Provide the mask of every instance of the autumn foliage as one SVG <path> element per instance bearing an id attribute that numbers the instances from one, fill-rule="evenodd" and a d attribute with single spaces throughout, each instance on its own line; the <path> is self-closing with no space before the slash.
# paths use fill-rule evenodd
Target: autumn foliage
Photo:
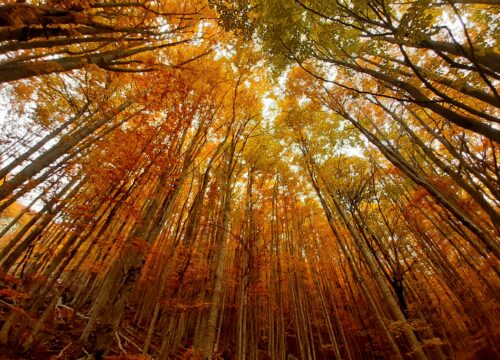
<path id="1" fill-rule="evenodd" d="M 499 97 L 498 4 L 491 0 L 331 1 L 293 0 L 259 1 L 184 0 L 180 1 L 32 0 L 0 3 L 0 90 L 2 115 L 0 141 L 0 359 L 90 359 L 94 360 L 199 359 L 416 359 L 499 359 L 500 239 Z"/>

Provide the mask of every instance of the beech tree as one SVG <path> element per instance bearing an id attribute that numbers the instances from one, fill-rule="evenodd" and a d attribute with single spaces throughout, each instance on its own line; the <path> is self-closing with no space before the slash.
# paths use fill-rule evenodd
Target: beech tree
<path id="1" fill-rule="evenodd" d="M 146 56 L 148 52 L 177 46 L 193 40 L 192 36 L 199 21 L 208 16 L 204 11 L 205 5 L 187 1 L 181 3 L 171 2 L 150 3 L 146 1 L 132 2 L 70 1 L 53 1 L 41 2 L 11 2 L 0 7 L 0 40 L 2 44 L 0 52 L 7 57 L 0 66 L 0 83 L 47 74 L 63 72 L 79 69 L 93 65 L 110 71 L 123 72 L 139 72 L 150 71 L 161 64 L 155 64 L 154 58 Z"/>

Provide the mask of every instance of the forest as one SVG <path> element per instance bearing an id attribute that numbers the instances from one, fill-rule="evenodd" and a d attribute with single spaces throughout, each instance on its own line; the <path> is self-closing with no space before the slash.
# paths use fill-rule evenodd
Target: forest
<path id="1" fill-rule="evenodd" d="M 0 0 L 0 360 L 189 360 L 235 359 L 240 360 L 394 360 L 497 360 L 500 352 L 500 1 L 494 0 Z"/>

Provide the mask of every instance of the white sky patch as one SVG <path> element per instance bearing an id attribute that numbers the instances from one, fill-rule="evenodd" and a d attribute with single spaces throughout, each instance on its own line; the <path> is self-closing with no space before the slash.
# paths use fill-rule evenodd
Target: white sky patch
<path id="1" fill-rule="evenodd" d="M 288 69 L 283 72 L 283 73 L 278 79 L 278 83 L 279 87 L 275 89 L 275 94 L 276 92 L 276 91 L 281 92 L 283 92 L 286 87 L 286 84 L 290 70 Z"/>
<path id="2" fill-rule="evenodd" d="M 270 97 L 269 98 L 269 94 L 267 94 L 263 97 L 262 102 L 263 105 L 262 110 L 262 116 L 264 123 L 268 126 L 273 126 L 275 120 L 279 112 L 276 101 Z"/>
<path id="3" fill-rule="evenodd" d="M 20 198 L 15 202 L 22 204 L 24 206 L 28 206 L 32 201 L 39 193 L 39 189 L 35 189 Z M 0 106 L 0 123 L 4 123 L 8 115 L 8 111 L 5 106 Z M 37 211 L 41 210 L 44 204 L 40 200 L 32 206 L 32 210 Z M 0 159 L 0 164 L 2 168 L 10 163 L 14 159 L 11 158 L 7 159 Z"/>
<path id="4" fill-rule="evenodd" d="M 325 73 L 325 77 L 327 80 L 334 81 L 336 80 L 338 73 L 336 66 L 334 66 L 330 64 L 323 64 L 322 69 Z M 330 82 L 325 82 L 324 85 L 326 89 L 331 89 L 334 85 L 334 84 Z"/>
<path id="5" fill-rule="evenodd" d="M 453 36 L 457 41 L 461 43 L 465 43 L 466 39 L 463 30 L 462 26 L 459 19 L 455 16 L 450 17 L 448 13 L 447 12 L 443 12 L 441 16 L 443 25 L 444 24 L 446 24 L 446 27 L 451 30 Z M 467 25 L 466 15 L 462 13 L 463 20 Z M 449 36 L 447 33 L 445 34 Z"/>
<path id="6" fill-rule="evenodd" d="M 159 32 L 163 33 L 164 32 L 168 32 L 171 28 L 169 24 L 168 23 L 164 23 L 166 24 L 160 26 L 159 28 Z"/>
<path id="7" fill-rule="evenodd" d="M 8 115 L 8 111 L 5 105 L 7 101 L 5 97 L 2 95 L 0 95 L 2 105 L 0 105 L 0 127 L 5 124 Z"/>
<path id="8" fill-rule="evenodd" d="M 359 157 L 364 159 L 366 158 L 364 155 L 363 150 L 361 147 L 357 146 L 344 145 L 339 153 L 342 154 L 344 154 L 350 156 L 354 156 Z"/>
<path id="9" fill-rule="evenodd" d="M 312 100 L 308 97 L 304 95 L 302 96 L 298 99 L 298 104 L 301 108 L 302 107 L 310 103 L 311 101 Z"/>
<path id="10" fill-rule="evenodd" d="M 26 112 L 24 116 L 17 116 L 19 114 L 11 113 L 12 109 L 11 104 L 15 95 L 10 93 L 7 87 L 0 90 L 0 132 L 1 130 L 0 139 L 2 141 L 7 140 L 6 144 L 2 144 L 2 151 L 6 147 L 10 146 L 12 139 L 25 137 L 25 130 L 30 126 L 30 113 L 36 108 L 36 98 L 25 104 Z M 19 155 L 28 149 L 32 145 L 42 138 L 48 132 L 39 131 L 38 137 L 34 137 L 29 141 L 18 149 L 16 154 L 8 151 L 4 153 L 8 156 L 0 158 L 0 169 L 10 164 Z M 33 189 L 26 194 L 19 198 L 16 202 L 24 206 L 28 206 L 40 193 L 45 186 L 51 186 L 46 183 L 39 187 Z M 23 164 L 15 168 L 11 173 L 15 174 L 22 169 L 35 158 L 43 152 L 55 145 L 60 139 L 57 137 L 45 143 L 43 147 L 34 154 Z M 38 200 L 30 209 L 36 211 L 41 210 L 44 205 L 44 201 Z M 54 180 L 54 175 L 49 178 Z M 65 180 L 61 180 L 62 185 Z M 38 131 L 34 128 L 34 132 Z"/>
<path id="11" fill-rule="evenodd" d="M 300 166 L 299 166 L 295 164 L 290 164 L 289 167 L 291 170 L 292 171 L 297 174 L 298 173 L 299 173 L 301 169 Z"/>
<path id="12" fill-rule="evenodd" d="M 233 58 L 236 54 L 236 51 L 233 46 L 229 45 L 225 46 L 217 46 L 215 49 L 215 54 L 214 58 L 215 60 L 219 60 L 223 58 L 229 59 Z"/>
<path id="13" fill-rule="evenodd" d="M 206 33 L 205 28 L 209 28 L 213 26 L 211 22 L 207 21 L 200 21 L 197 27 L 197 30 L 196 35 L 190 42 L 191 44 L 196 45 L 201 45 L 203 41 L 204 36 L 207 32 Z"/>

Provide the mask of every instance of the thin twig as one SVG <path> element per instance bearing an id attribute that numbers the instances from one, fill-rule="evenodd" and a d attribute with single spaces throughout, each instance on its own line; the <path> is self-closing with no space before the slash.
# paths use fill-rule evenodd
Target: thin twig
<path id="1" fill-rule="evenodd" d="M 56 357 L 56 358 L 60 358 L 65 351 L 72 345 L 72 342 L 70 342 L 67 346 L 62 349 Z"/>
<path id="2" fill-rule="evenodd" d="M 122 337 L 122 338 L 128 342 L 138 350 L 142 352 L 142 348 L 140 347 L 134 342 L 129 338 L 122 334 L 118 332 L 117 331 L 117 335 Z"/>
<path id="3" fill-rule="evenodd" d="M 116 336 L 118 346 L 120 349 L 124 354 L 128 355 L 128 354 L 124 348 L 123 347 L 118 332 L 115 332 L 115 338 Z"/>

